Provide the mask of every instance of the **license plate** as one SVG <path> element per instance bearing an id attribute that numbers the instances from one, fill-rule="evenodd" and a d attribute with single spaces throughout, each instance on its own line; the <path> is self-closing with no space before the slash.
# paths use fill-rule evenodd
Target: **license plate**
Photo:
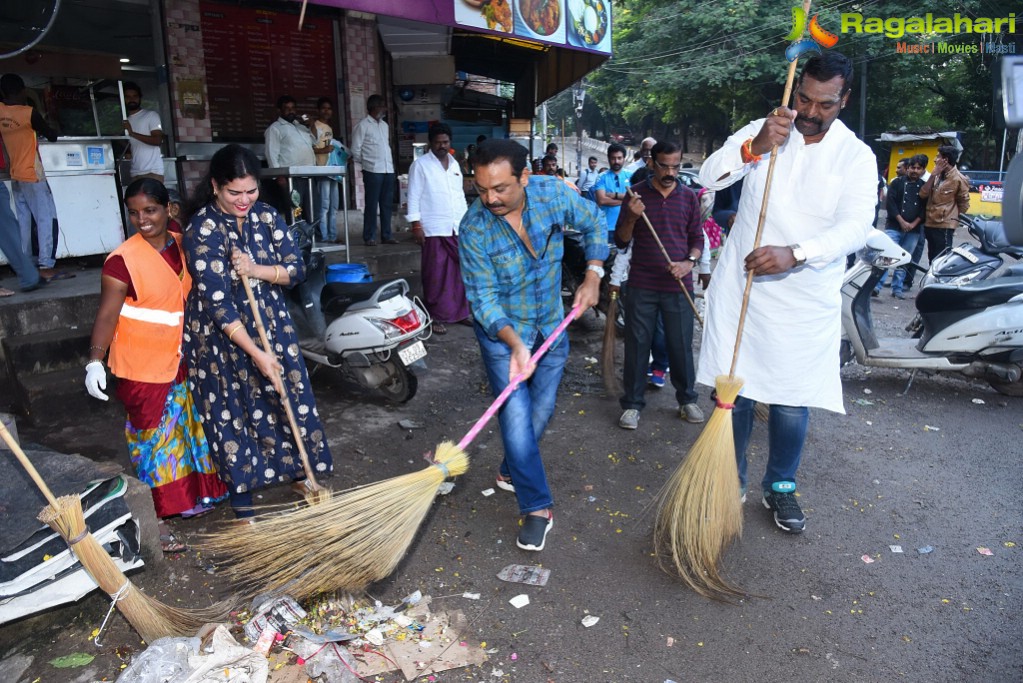
<path id="1" fill-rule="evenodd" d="M 405 366 L 408 366 L 420 359 L 425 357 L 427 353 L 425 346 L 422 341 L 418 341 L 398 351 L 399 357 Z"/>
<path id="2" fill-rule="evenodd" d="M 952 249 L 952 252 L 959 255 L 968 261 L 972 264 L 976 264 L 979 260 L 977 256 L 965 248 L 957 246 Z"/>

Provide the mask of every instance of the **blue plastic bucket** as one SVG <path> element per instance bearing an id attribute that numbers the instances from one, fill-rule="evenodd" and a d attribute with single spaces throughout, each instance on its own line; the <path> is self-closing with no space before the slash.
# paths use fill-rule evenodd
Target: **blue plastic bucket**
<path id="1" fill-rule="evenodd" d="M 372 275 L 370 274 L 366 265 L 357 263 L 344 263 L 342 264 L 334 264 L 327 267 L 326 281 L 330 283 L 359 283 L 372 281 Z"/>

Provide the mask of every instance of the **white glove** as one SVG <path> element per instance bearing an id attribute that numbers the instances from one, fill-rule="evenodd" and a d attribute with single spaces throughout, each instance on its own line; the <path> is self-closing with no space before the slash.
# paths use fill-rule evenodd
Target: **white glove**
<path id="1" fill-rule="evenodd" d="M 107 379 L 105 366 L 101 360 L 95 360 L 85 365 L 86 373 L 85 386 L 89 394 L 93 397 L 100 400 L 107 401 L 109 396 L 101 391 L 106 389 Z"/>

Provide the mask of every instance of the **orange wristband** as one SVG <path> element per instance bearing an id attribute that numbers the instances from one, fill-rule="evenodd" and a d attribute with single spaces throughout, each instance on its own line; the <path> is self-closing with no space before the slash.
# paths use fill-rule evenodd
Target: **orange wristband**
<path id="1" fill-rule="evenodd" d="M 753 154 L 751 147 L 753 139 L 752 136 L 743 143 L 740 149 L 742 161 L 745 164 L 757 162 L 761 160 L 762 156 Z"/>

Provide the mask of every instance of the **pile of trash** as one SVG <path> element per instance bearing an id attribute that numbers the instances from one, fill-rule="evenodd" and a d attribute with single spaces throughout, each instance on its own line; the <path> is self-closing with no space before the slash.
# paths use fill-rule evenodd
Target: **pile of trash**
<path id="1" fill-rule="evenodd" d="M 395 606 L 386 606 L 378 601 L 359 600 L 350 596 L 324 597 L 304 607 L 289 596 L 260 596 L 254 599 L 249 610 L 235 614 L 235 624 L 208 625 L 194 638 L 161 638 L 134 659 L 118 678 L 116 683 L 206 683 L 242 680 L 254 683 L 281 683 L 311 679 L 320 683 L 358 683 L 360 679 L 400 670 L 407 681 L 451 669 L 481 664 L 488 658 L 480 646 L 461 639 L 469 627 L 462 611 L 431 612 L 431 598 L 415 591 Z"/>

